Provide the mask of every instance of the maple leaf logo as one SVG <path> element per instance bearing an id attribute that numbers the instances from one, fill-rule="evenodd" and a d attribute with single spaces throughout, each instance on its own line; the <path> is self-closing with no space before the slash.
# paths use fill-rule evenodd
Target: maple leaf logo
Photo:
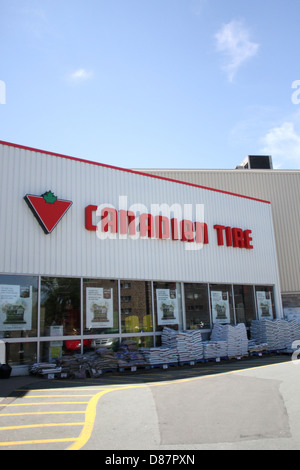
<path id="1" fill-rule="evenodd" d="M 54 204 L 57 200 L 57 198 L 54 194 L 53 192 L 49 191 L 47 192 L 42 196 L 46 202 L 50 204 Z"/>
<path id="2" fill-rule="evenodd" d="M 41 196 L 31 195 L 27 194 L 24 199 L 28 206 L 31 210 L 44 231 L 47 235 L 51 233 L 72 205 L 72 201 L 64 200 L 57 198 L 52 191 L 48 191 Z"/>

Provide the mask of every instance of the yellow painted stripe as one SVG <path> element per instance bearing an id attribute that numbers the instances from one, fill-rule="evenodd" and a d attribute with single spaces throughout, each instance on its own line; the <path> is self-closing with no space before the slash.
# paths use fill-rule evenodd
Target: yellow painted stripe
<path id="1" fill-rule="evenodd" d="M 98 402 L 103 395 L 115 390 L 113 389 L 108 389 L 95 395 L 90 401 L 86 409 L 85 422 L 83 429 L 79 437 L 67 450 L 80 450 L 89 440 L 92 433 L 96 416 L 96 409 Z"/>
<path id="2" fill-rule="evenodd" d="M 88 405 L 86 410 L 85 423 L 84 427 L 80 435 L 76 441 L 68 448 L 65 450 L 79 450 L 87 443 L 91 436 L 93 429 L 96 416 L 96 411 L 97 405 L 99 401 L 105 394 L 116 391 L 121 391 L 130 389 L 143 388 L 148 386 L 150 384 L 140 384 L 136 385 L 128 385 L 121 388 L 114 388 L 108 389 L 97 394 L 91 399 Z"/>
<path id="3" fill-rule="evenodd" d="M 70 398 L 75 397 L 92 397 L 95 395 L 93 394 L 66 394 L 58 395 L 53 394 L 49 395 L 29 395 L 27 396 L 17 397 L 18 399 L 22 399 L 41 398 L 62 398 L 66 397 Z"/>
<path id="4" fill-rule="evenodd" d="M 79 450 L 87 443 L 91 436 L 93 429 L 96 416 L 96 411 L 97 405 L 99 401 L 105 394 L 116 391 L 122 391 L 132 389 L 148 387 L 151 384 L 139 384 L 137 385 L 128 385 L 121 388 L 114 388 L 108 389 L 97 394 L 91 399 L 87 407 L 86 411 L 85 424 L 83 429 L 80 435 L 76 441 L 68 448 L 65 450 Z M 164 385 L 165 383 L 160 382 L 156 385 Z"/>
<path id="5" fill-rule="evenodd" d="M 74 441 L 77 439 L 75 438 L 65 438 L 61 439 L 55 439 L 35 440 L 22 441 L 4 442 L 0 442 L 0 447 L 5 447 L 21 445 L 26 445 L 41 444 L 54 443 L 67 442 Z"/>
<path id="6" fill-rule="evenodd" d="M 78 422 L 80 423 L 46 423 L 36 424 L 26 425 L 12 426 L 0 427 L 0 431 L 13 430 L 24 429 L 31 428 L 48 427 L 67 426 L 82 426 L 86 423 L 82 422 Z"/>
<path id="7" fill-rule="evenodd" d="M 6 407 L 10 407 L 29 406 L 36 406 L 55 405 L 66 405 L 83 404 L 87 404 L 90 402 L 77 402 L 73 401 L 75 402 L 46 402 L 40 403 L 42 402 L 37 403 L 33 403 L 17 404 L 8 404 L 4 405 L 0 404 L 0 406 Z"/>
<path id="8" fill-rule="evenodd" d="M 0 414 L 0 419 L 1 417 L 20 416 L 41 415 L 49 415 L 68 414 L 85 414 L 85 411 L 55 411 L 51 412 L 47 411 L 48 412 L 28 412 L 16 413 L 12 413 Z"/>
<path id="9" fill-rule="evenodd" d="M 66 387 L 62 388 L 58 388 L 50 389 L 49 388 L 45 389 L 20 389 L 22 388 L 15 390 L 18 392 L 28 392 L 26 393 L 35 392 L 48 392 L 53 390 L 55 392 L 60 392 L 66 390 Z M 95 388 L 91 387 L 85 387 L 87 388 L 81 387 L 70 387 L 71 390 L 78 391 L 101 391 L 106 389 L 107 388 L 112 388 L 110 387 L 106 387 L 102 386 L 100 387 Z M 71 385 L 74 383 L 72 382 L 68 384 Z M 117 385 L 115 386 L 119 387 L 122 385 Z"/>

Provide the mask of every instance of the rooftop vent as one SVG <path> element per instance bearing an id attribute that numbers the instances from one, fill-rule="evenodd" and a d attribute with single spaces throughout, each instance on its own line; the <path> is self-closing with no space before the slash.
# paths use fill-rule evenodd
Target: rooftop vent
<path id="1" fill-rule="evenodd" d="M 244 161 L 238 166 L 237 165 L 236 169 L 243 169 L 243 170 L 247 169 L 251 170 L 252 169 L 258 169 L 269 170 L 273 169 L 272 158 L 271 156 L 265 156 L 251 155 L 246 157 Z"/>

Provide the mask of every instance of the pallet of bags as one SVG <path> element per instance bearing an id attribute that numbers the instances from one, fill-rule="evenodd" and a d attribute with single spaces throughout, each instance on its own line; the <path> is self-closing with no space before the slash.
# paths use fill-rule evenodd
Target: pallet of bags
<path id="1" fill-rule="evenodd" d="M 248 339 L 245 324 L 241 323 L 235 326 L 231 325 L 215 324 L 212 333 L 211 337 L 211 341 L 225 341 L 227 344 L 227 354 L 229 358 L 232 358 L 246 356 L 248 355 Z"/>
<path id="2" fill-rule="evenodd" d="M 281 319 L 272 320 L 270 319 L 266 319 L 262 320 L 256 320 L 252 321 L 250 329 L 251 339 L 256 341 L 258 343 L 267 343 L 269 351 L 274 351 L 281 350 L 286 348 L 286 342 L 287 330 L 286 326 Z"/>
<path id="3" fill-rule="evenodd" d="M 179 332 L 177 336 L 177 343 L 178 359 L 180 363 L 197 362 L 203 359 L 203 345 L 201 332 L 197 330 L 192 331 L 187 331 Z"/>
<path id="4" fill-rule="evenodd" d="M 75 355 L 69 356 L 64 356 L 60 357 L 57 361 L 57 364 L 61 367 L 62 371 L 62 375 L 65 377 L 71 377 L 71 378 L 76 376 L 80 373 L 81 363 L 81 356 L 76 354 Z"/>
<path id="5" fill-rule="evenodd" d="M 258 344 L 263 344 L 263 343 L 268 345 L 267 331 L 264 323 L 258 320 L 253 320 L 251 323 L 250 330 L 250 334 L 251 340 L 256 342 Z M 269 345 L 268 348 L 269 350 Z"/>
<path id="6" fill-rule="evenodd" d="M 300 341 L 300 323 L 295 319 L 291 319 L 293 320 L 282 320 L 284 321 L 286 325 L 285 332 L 285 346 L 288 351 L 292 351 L 294 349 L 292 344 L 296 341 Z"/>
<path id="7" fill-rule="evenodd" d="M 200 330 L 194 330 L 190 332 L 192 344 L 193 344 L 193 351 L 195 359 L 196 362 L 202 360 L 204 356 L 204 350 L 203 343 L 202 334 Z"/>
<path id="8" fill-rule="evenodd" d="M 87 353 L 83 355 L 63 356 L 57 361 L 62 368 L 62 373 L 71 378 L 99 377 L 104 372 L 117 370 L 118 366 L 118 361 L 113 351 L 106 348 L 100 348 L 95 351 Z"/>
<path id="9" fill-rule="evenodd" d="M 229 343 L 228 350 L 228 357 L 241 357 L 248 356 L 248 340 L 246 327 L 244 323 L 237 324 L 239 325 L 229 327 L 228 332 Z"/>
<path id="10" fill-rule="evenodd" d="M 122 343 L 116 355 L 118 362 L 119 369 L 132 368 L 140 366 L 144 366 L 146 363 L 145 359 L 142 353 L 139 349 L 135 341 L 128 340 L 123 342 Z"/>
<path id="11" fill-rule="evenodd" d="M 157 347 L 153 347 L 151 348 L 141 348 L 142 353 L 146 361 L 147 365 L 151 366 L 155 366 L 173 364 L 178 364 L 178 357 L 177 350 L 173 348 Z"/>
<path id="12" fill-rule="evenodd" d="M 288 321 L 290 330 L 289 337 L 289 341 L 287 345 L 287 349 L 292 350 L 294 341 L 300 341 L 300 323 L 295 319 Z"/>
<path id="13" fill-rule="evenodd" d="M 179 363 L 187 362 L 195 360 L 194 359 L 194 357 L 192 344 L 190 340 L 191 339 L 187 332 L 179 332 L 177 338 L 177 345 L 178 359 Z"/>
<path id="14" fill-rule="evenodd" d="M 166 327 L 164 327 L 161 336 L 161 342 L 163 347 L 172 348 L 176 349 L 177 347 L 177 341 L 178 333 L 176 330 Z"/>
<path id="15" fill-rule="evenodd" d="M 261 354 L 264 352 L 268 351 L 268 344 L 266 343 L 256 343 L 256 341 L 254 340 L 249 340 L 248 343 L 248 350 L 250 354 Z"/>
<path id="16" fill-rule="evenodd" d="M 99 348 L 95 351 L 96 355 L 95 361 L 97 361 L 98 367 L 102 370 L 117 370 L 118 368 L 118 359 L 115 354 L 114 351 L 107 348 Z"/>
<path id="17" fill-rule="evenodd" d="M 257 342 L 264 342 L 268 344 L 268 351 L 288 350 L 291 349 L 294 341 L 300 340 L 300 325 L 296 320 L 289 321 L 285 319 L 277 319 L 273 320 L 269 319 L 259 320 L 252 321 L 250 329 L 251 334 L 251 338 Z"/>
<path id="18" fill-rule="evenodd" d="M 205 360 L 218 359 L 224 358 L 227 357 L 228 353 L 227 352 L 228 350 L 226 341 L 214 341 L 210 340 L 212 341 L 204 341 L 203 344 L 203 356 Z"/>
<path id="19" fill-rule="evenodd" d="M 47 376 L 53 378 L 62 372 L 62 368 L 60 367 L 55 363 L 41 362 L 43 363 L 35 363 L 30 367 L 29 372 L 32 375 L 43 376 Z"/>
<path id="20" fill-rule="evenodd" d="M 184 363 L 195 362 L 199 361 L 203 359 L 203 347 L 201 331 L 200 330 L 186 331 L 176 331 L 165 326 L 162 333 L 162 346 L 165 347 L 173 348 L 177 350 L 178 358 L 179 363 Z"/>

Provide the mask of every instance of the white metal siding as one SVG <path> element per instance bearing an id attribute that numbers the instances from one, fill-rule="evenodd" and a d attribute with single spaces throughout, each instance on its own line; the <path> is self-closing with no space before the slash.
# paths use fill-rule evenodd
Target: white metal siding
<path id="1" fill-rule="evenodd" d="M 278 260 L 282 292 L 286 293 L 293 292 L 300 292 L 300 215 L 299 211 L 300 191 L 300 171 L 280 170 L 202 170 L 143 170 L 157 175 L 192 183 L 234 192 L 252 197 L 265 199 L 271 201 Z"/>
<path id="2" fill-rule="evenodd" d="M 0 211 L 0 273 L 14 273 L 155 280 L 166 280 L 198 282 L 252 284 L 275 284 L 279 293 L 279 280 L 271 208 L 269 204 L 235 196 L 88 163 L 0 144 L 0 182 L 1 186 Z M 128 196 L 128 207 L 136 203 L 144 203 L 150 210 L 153 203 L 163 204 L 204 204 L 206 222 L 208 226 L 210 243 L 201 250 L 187 252 L 185 243 L 168 240 L 131 240 L 98 240 L 96 233 L 85 230 L 84 221 L 84 210 L 87 205 L 113 204 L 118 210 L 119 196 Z M 23 199 L 26 194 L 42 195 L 47 190 L 53 191 L 59 199 L 73 200 L 73 205 L 52 233 L 46 237 Z M 217 246 L 214 224 L 221 224 L 253 230 L 254 250 L 244 250 Z"/>

